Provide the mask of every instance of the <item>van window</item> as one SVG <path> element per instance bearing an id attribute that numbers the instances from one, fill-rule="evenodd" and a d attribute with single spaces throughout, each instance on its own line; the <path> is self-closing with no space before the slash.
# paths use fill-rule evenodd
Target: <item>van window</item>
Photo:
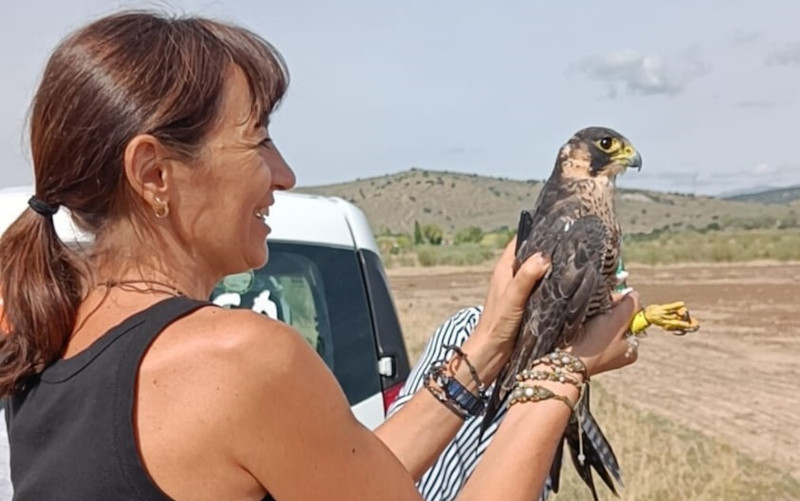
<path id="1" fill-rule="evenodd" d="M 371 322 L 369 306 L 357 253 L 353 250 L 316 245 L 270 241 L 269 246 L 269 262 L 261 269 L 226 277 L 215 287 L 211 297 L 213 302 L 224 307 L 248 308 L 286 323 L 295 328 L 333 371 L 352 405 L 380 392 L 380 381 L 377 370 L 377 350 Z"/>

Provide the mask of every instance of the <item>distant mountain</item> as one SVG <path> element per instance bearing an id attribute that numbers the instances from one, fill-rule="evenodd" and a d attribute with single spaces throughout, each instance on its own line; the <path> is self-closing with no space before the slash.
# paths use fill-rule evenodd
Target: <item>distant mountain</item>
<path id="1" fill-rule="evenodd" d="M 771 190 L 776 189 L 775 186 L 767 185 L 758 185 L 749 187 L 736 189 L 718 193 L 712 196 L 719 198 L 728 199 L 736 196 L 753 194 Z"/>
<path id="2" fill-rule="evenodd" d="M 415 220 L 422 224 L 436 223 L 447 233 L 452 233 L 469 226 L 477 226 L 488 232 L 503 227 L 515 229 L 521 210 L 532 208 L 542 185 L 539 180 L 515 180 L 449 172 L 412 169 L 403 172 L 332 185 L 296 188 L 296 191 L 341 197 L 357 205 L 365 212 L 375 233 L 390 232 L 412 232 Z M 800 201 L 790 206 L 733 200 L 724 200 L 712 197 L 639 190 L 620 190 L 618 208 L 620 221 L 626 234 L 645 233 L 655 230 L 671 229 L 677 231 L 688 228 L 725 227 L 731 225 L 777 226 L 781 221 L 797 221 L 800 210 Z"/>
<path id="3" fill-rule="evenodd" d="M 724 197 L 725 199 L 746 202 L 753 202 L 767 204 L 788 204 L 795 201 L 800 200 L 800 185 L 783 188 L 772 188 L 752 190 L 743 193 L 733 194 Z"/>

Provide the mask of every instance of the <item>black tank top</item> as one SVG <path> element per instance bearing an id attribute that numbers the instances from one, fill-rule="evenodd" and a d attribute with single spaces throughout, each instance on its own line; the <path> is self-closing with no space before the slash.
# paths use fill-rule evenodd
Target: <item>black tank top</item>
<path id="1" fill-rule="evenodd" d="M 169 497 L 159 489 L 146 471 L 140 458 L 133 428 L 136 383 L 140 364 L 146 350 L 165 327 L 174 321 L 209 303 L 180 297 L 164 300 L 130 317 L 98 339 L 87 349 L 72 358 L 59 360 L 44 370 L 36 382 L 23 392 L 4 402 L 9 435 L 11 475 L 15 501 L 46 500 L 53 501 L 110 500 L 170 501 Z M 268 495 L 265 501 L 274 499 Z"/>

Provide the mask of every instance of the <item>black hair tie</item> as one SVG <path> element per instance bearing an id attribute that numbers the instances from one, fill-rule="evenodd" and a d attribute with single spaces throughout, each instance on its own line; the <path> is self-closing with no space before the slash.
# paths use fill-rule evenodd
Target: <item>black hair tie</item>
<path id="1" fill-rule="evenodd" d="M 59 208 L 59 204 L 52 205 L 45 202 L 33 196 L 28 200 L 28 204 L 30 208 L 40 215 L 49 218 L 53 216 L 57 212 Z"/>

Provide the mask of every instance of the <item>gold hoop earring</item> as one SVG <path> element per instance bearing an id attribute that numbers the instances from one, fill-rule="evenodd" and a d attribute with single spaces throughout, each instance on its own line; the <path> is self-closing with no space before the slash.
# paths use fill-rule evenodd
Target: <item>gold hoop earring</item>
<path id="1" fill-rule="evenodd" d="M 158 197 L 154 197 L 154 200 L 158 205 L 152 209 L 156 218 L 161 219 L 166 218 L 169 214 L 169 207 L 168 202 L 163 201 Z"/>

